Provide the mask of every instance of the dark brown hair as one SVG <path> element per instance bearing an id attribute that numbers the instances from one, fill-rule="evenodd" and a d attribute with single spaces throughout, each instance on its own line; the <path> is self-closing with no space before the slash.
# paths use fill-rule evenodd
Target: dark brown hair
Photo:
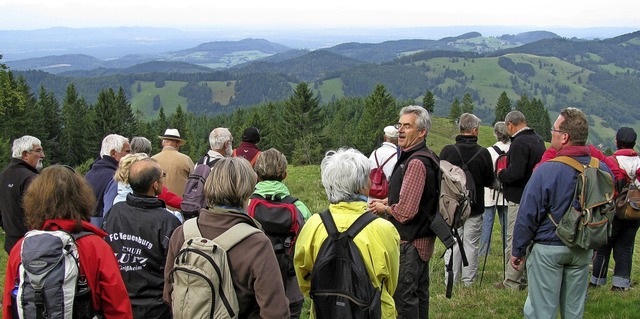
<path id="1" fill-rule="evenodd" d="M 75 231 L 79 231 L 82 229 L 81 222 L 83 220 L 88 221 L 93 214 L 96 204 L 96 200 L 91 188 L 84 178 L 69 167 L 58 165 L 52 165 L 42 170 L 40 174 L 36 176 L 28 188 L 23 199 L 23 205 L 25 213 L 25 219 L 27 226 L 33 229 L 40 229 L 45 221 L 49 219 L 67 219 L 75 221 L 77 225 Z"/>

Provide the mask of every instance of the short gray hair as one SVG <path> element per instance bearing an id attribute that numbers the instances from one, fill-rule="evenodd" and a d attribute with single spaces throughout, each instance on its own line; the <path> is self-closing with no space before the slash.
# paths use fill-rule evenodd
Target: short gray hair
<path id="1" fill-rule="evenodd" d="M 348 199 L 359 193 L 363 189 L 369 187 L 369 175 L 371 169 L 369 159 L 356 149 L 350 148 L 342 148 L 336 151 L 328 151 L 321 163 L 321 179 L 328 197 L 329 202 L 334 204 Z"/>
<path id="2" fill-rule="evenodd" d="M 525 115 L 521 112 L 516 110 L 508 113 L 505 117 L 505 123 L 511 123 L 516 126 L 520 125 L 522 123 L 527 124 L 527 121 Z"/>
<path id="3" fill-rule="evenodd" d="M 151 141 L 144 137 L 133 137 L 130 143 L 131 153 L 144 153 L 148 155 L 150 155 L 150 154 L 152 150 L 152 146 Z"/>
<path id="4" fill-rule="evenodd" d="M 464 113 L 460 116 L 459 121 L 459 128 L 460 132 L 464 132 L 467 133 L 471 132 L 474 128 L 479 128 L 480 126 L 481 121 L 478 117 L 473 114 L 469 113 Z"/>
<path id="5" fill-rule="evenodd" d="M 259 154 L 254 166 L 254 169 L 257 174 L 258 178 L 262 181 L 272 180 L 273 181 L 282 181 L 287 171 L 287 160 L 284 154 L 274 148 L 267 149 Z"/>
<path id="6" fill-rule="evenodd" d="M 497 141 L 500 141 L 504 143 L 508 143 L 510 139 L 510 138 L 505 121 L 499 121 L 494 124 L 494 135 Z"/>
<path id="7" fill-rule="evenodd" d="M 232 133 L 226 128 L 220 127 L 214 129 L 210 132 L 209 139 L 209 143 L 212 150 L 218 150 L 224 148 L 224 143 L 232 140 Z"/>
<path id="8" fill-rule="evenodd" d="M 29 152 L 33 150 L 34 145 L 41 145 L 41 141 L 37 138 L 29 135 L 26 135 L 21 137 L 14 140 L 12 146 L 12 157 L 18 159 L 22 158 L 22 153 L 26 151 Z"/>
<path id="9" fill-rule="evenodd" d="M 124 146 L 124 144 L 130 141 L 126 138 L 117 134 L 109 134 L 102 140 L 100 156 L 102 157 L 106 155 L 106 156 L 110 156 L 110 150 L 114 150 L 117 152 L 121 152 Z"/>
<path id="10" fill-rule="evenodd" d="M 411 106 L 406 106 L 401 109 L 399 113 L 400 117 L 406 114 L 412 114 L 416 115 L 416 124 L 418 129 L 426 129 L 427 135 L 430 130 L 431 126 L 431 121 L 429 113 L 424 107 L 415 105 L 409 105 Z"/>
<path id="11" fill-rule="evenodd" d="M 251 194 L 254 192 L 257 180 L 257 176 L 248 160 L 241 157 L 224 157 L 217 161 L 213 167 L 205 183 L 204 190 L 208 207 L 219 206 L 245 207 Z"/>

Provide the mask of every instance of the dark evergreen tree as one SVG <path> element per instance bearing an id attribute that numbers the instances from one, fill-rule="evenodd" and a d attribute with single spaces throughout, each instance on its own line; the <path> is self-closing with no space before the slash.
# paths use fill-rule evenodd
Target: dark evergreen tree
<path id="1" fill-rule="evenodd" d="M 460 103 L 457 97 L 455 97 L 453 103 L 452 103 L 449 115 L 449 119 L 454 122 L 458 121 L 459 118 L 462 114 Z"/>
<path id="2" fill-rule="evenodd" d="M 506 92 L 503 91 L 499 97 L 496 104 L 495 111 L 495 118 L 492 124 L 494 126 L 496 122 L 500 121 L 504 121 L 505 118 L 508 113 L 512 111 L 512 107 L 511 102 L 506 93 Z"/>
<path id="3" fill-rule="evenodd" d="M 61 119 L 59 103 L 51 92 L 48 92 L 41 86 L 38 101 L 38 113 L 40 113 L 43 120 L 43 127 L 45 131 L 44 135 L 40 137 L 43 147 L 46 151 L 45 161 L 48 163 L 59 163 L 61 159 L 60 145 L 61 129 Z"/>
<path id="4" fill-rule="evenodd" d="M 90 153 L 90 144 L 94 145 L 94 149 L 100 146 L 102 140 L 91 140 L 87 139 L 87 120 L 88 108 L 84 99 L 78 96 L 77 92 L 72 82 L 67 88 L 67 92 L 65 96 L 62 108 L 62 127 L 60 143 L 61 153 L 61 162 L 73 166 L 77 166 L 89 159 L 94 159 L 98 157 L 99 153 Z"/>
<path id="5" fill-rule="evenodd" d="M 461 110 L 462 113 L 469 113 L 473 114 L 474 112 L 474 107 L 473 100 L 470 93 L 465 93 L 464 97 L 463 95 Z"/>
<path id="6" fill-rule="evenodd" d="M 378 84 L 374 90 L 365 100 L 362 116 L 358 122 L 355 138 L 356 142 L 356 148 L 365 154 L 371 153 L 378 145 L 382 143 L 382 133 L 385 126 L 392 125 L 397 122 L 396 107 L 396 101 L 382 84 Z"/>
<path id="7" fill-rule="evenodd" d="M 423 107 L 432 115 L 435 109 L 435 98 L 433 94 L 430 90 L 427 90 L 423 98 Z"/>
<path id="8" fill-rule="evenodd" d="M 286 148 L 281 151 L 291 158 L 293 163 L 298 164 L 307 164 L 316 163 L 322 158 L 321 142 L 324 138 L 321 133 L 321 129 L 324 124 L 322 120 L 321 111 L 319 104 L 319 98 L 313 96 L 313 93 L 306 82 L 301 82 L 296 87 L 293 93 L 286 102 L 283 112 L 283 121 L 282 129 L 278 135 L 284 137 L 289 143 L 282 145 Z"/>

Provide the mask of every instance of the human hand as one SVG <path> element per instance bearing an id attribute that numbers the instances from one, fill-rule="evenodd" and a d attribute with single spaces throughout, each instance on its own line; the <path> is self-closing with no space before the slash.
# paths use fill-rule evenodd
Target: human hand
<path id="1" fill-rule="evenodd" d="M 526 258 L 527 257 L 519 257 L 511 256 L 510 261 L 511 266 L 515 269 L 517 270 L 521 270 L 523 265 L 524 265 Z"/>

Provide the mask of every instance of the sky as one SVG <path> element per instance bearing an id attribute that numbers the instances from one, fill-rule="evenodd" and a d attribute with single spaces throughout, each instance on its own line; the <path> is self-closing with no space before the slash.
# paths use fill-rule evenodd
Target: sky
<path id="1" fill-rule="evenodd" d="M 438 26 L 519 26 L 576 28 L 599 27 L 628 27 L 640 29 L 640 1 L 628 0 L 588 0 L 578 1 L 556 0 L 517 1 L 495 0 L 460 0 L 456 1 L 402 0 L 387 1 L 371 0 L 226 0 L 4 0 L 0 0 L 0 30 L 30 30 L 61 26 L 75 28 L 129 26 L 172 27 L 186 29 L 206 28 L 218 26 L 256 28 L 317 28 L 376 27 L 384 28 Z"/>

